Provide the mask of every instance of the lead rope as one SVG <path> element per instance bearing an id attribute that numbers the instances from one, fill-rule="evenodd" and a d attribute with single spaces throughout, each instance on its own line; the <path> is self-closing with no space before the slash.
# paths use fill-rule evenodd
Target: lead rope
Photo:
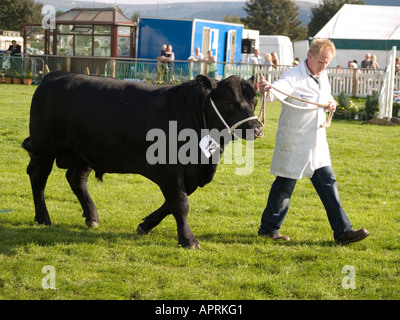
<path id="1" fill-rule="evenodd" d="M 315 107 L 302 107 L 294 105 L 286 101 L 282 100 L 273 93 L 274 92 L 268 91 L 268 95 L 265 91 L 262 98 L 262 103 L 260 113 L 258 119 L 264 126 L 265 122 L 265 102 L 268 96 L 269 92 L 271 92 L 278 100 L 287 105 L 294 108 L 306 110 L 315 110 L 321 107 L 325 108 L 329 106 L 328 104 L 321 104 L 313 102 L 308 101 L 291 95 L 281 91 L 270 85 L 270 88 L 275 90 L 280 93 L 285 95 L 293 99 L 310 104 L 317 106 Z M 333 117 L 334 112 L 329 112 L 329 114 L 328 118 L 325 123 L 321 124 L 320 127 L 329 127 L 331 123 L 331 121 Z"/>
<path id="2" fill-rule="evenodd" d="M 262 98 L 262 103 L 260 111 L 258 118 L 258 120 L 262 125 L 264 127 L 266 119 L 265 110 L 265 103 L 267 98 L 267 94 L 268 93 L 264 92 Z"/>

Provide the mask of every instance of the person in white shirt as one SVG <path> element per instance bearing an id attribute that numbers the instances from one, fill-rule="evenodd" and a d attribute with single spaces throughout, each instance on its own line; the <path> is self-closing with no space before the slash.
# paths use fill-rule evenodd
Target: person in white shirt
<path id="1" fill-rule="evenodd" d="M 188 61 L 193 62 L 192 69 L 192 74 L 193 78 L 196 78 L 197 75 L 201 74 L 202 68 L 202 62 L 204 58 L 203 54 L 201 53 L 200 52 L 200 48 L 198 47 L 195 48 L 195 53 L 188 58 Z"/>
<path id="2" fill-rule="evenodd" d="M 345 244 L 362 240 L 370 234 L 366 229 L 354 230 L 346 214 L 341 205 L 336 179 L 331 163 L 325 128 L 320 126 L 326 121 L 326 112 L 333 112 L 336 108 L 336 104 L 331 94 L 326 68 L 335 55 L 335 46 L 329 39 L 314 39 L 308 53 L 307 59 L 297 66 L 285 72 L 280 79 L 274 82 L 272 86 L 283 92 L 307 101 L 329 105 L 325 108 L 310 109 L 308 104 L 288 97 L 274 90 L 262 76 L 259 86 L 261 92 L 270 91 L 280 99 L 300 107 L 294 108 L 283 103 L 279 121 L 275 145 L 270 172 L 277 177 L 271 187 L 267 204 L 261 219 L 261 224 L 258 235 L 270 237 L 276 240 L 281 239 L 289 241 L 290 237 L 279 234 L 279 230 L 288 210 L 291 197 L 297 180 L 306 177 L 310 178 L 325 208 L 336 242 L 340 244 Z M 273 95 L 269 94 L 269 100 L 273 100 Z"/>
<path id="3" fill-rule="evenodd" d="M 260 64 L 262 63 L 262 59 L 260 55 L 259 54 L 259 49 L 256 49 L 254 55 L 250 57 L 250 64 Z"/>

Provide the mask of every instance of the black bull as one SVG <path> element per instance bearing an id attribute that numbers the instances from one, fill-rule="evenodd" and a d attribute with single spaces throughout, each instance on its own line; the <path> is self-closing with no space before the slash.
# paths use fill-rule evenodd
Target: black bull
<path id="1" fill-rule="evenodd" d="M 67 169 L 66 177 L 83 210 L 83 214 L 89 227 L 98 225 L 99 219 L 96 207 L 88 192 L 87 183 L 90 172 L 94 170 L 100 180 L 104 173 L 134 173 L 143 175 L 157 184 L 160 188 L 165 198 L 164 204 L 144 219 L 137 229 L 139 234 L 147 234 L 170 213 L 176 219 L 179 243 L 184 247 L 191 248 L 199 247 L 199 243 L 193 234 L 187 222 L 189 207 L 188 195 L 211 181 L 218 165 L 210 160 L 206 161 L 203 154 L 199 151 L 199 161 L 195 163 L 168 162 L 164 163 L 150 163 L 146 157 L 146 151 L 154 141 L 147 141 L 146 134 L 156 127 L 167 133 L 172 120 L 176 125 L 178 131 L 189 128 L 197 133 L 197 146 L 204 128 L 222 130 L 226 128 L 211 104 L 212 98 L 222 117 L 230 126 L 254 115 L 257 98 L 251 82 L 234 75 L 218 82 L 205 76 L 199 76 L 194 80 L 175 86 L 157 86 L 63 72 L 53 72 L 45 77 L 33 96 L 30 115 L 30 137 L 24 141 L 23 146 L 29 153 L 31 158 L 27 170 L 30 178 L 35 208 L 35 220 L 40 224 L 52 225 L 46 206 L 44 194 L 45 186 L 55 160 L 58 167 Z M 240 124 L 239 129 L 252 129 L 253 136 L 245 136 L 249 139 L 262 136 L 262 126 L 255 118 Z M 222 153 L 224 145 L 230 141 L 223 141 L 218 152 Z M 185 142 L 175 141 L 178 147 Z"/>

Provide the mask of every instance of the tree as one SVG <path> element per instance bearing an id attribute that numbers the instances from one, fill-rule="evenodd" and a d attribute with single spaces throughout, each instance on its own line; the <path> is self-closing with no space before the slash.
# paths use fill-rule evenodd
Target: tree
<path id="1" fill-rule="evenodd" d="M 259 30 L 261 35 L 283 35 L 287 36 L 293 40 L 304 40 L 307 34 L 307 27 L 301 27 L 301 21 L 298 17 L 298 7 L 290 0 L 250 0 L 246 2 L 244 9 L 248 15 L 241 21 L 245 24 L 246 28 Z"/>
<path id="2" fill-rule="evenodd" d="M 19 31 L 22 32 L 24 23 L 41 23 L 43 18 L 41 12 L 43 5 L 42 3 L 37 3 L 33 0 L 1 0 L 0 5 L 0 29 Z"/>
<path id="3" fill-rule="evenodd" d="M 135 10 L 133 13 L 132 17 L 131 15 L 131 20 L 132 20 L 137 23 L 138 23 L 140 16 L 140 12 Z"/>
<path id="4" fill-rule="evenodd" d="M 232 15 L 232 17 L 229 13 L 228 15 L 224 17 L 224 22 L 233 23 L 241 24 L 241 17 L 238 15 Z"/>
<path id="5" fill-rule="evenodd" d="M 312 17 L 308 26 L 308 36 L 311 37 L 315 36 L 325 25 L 341 8 L 345 4 L 366 4 L 361 0 L 322 0 L 318 7 L 316 6 L 311 9 Z"/>

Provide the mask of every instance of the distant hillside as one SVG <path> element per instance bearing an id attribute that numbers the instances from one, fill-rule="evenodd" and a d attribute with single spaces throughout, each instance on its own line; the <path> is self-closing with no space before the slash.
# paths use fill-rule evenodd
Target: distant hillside
<path id="1" fill-rule="evenodd" d="M 245 17 L 246 13 L 243 8 L 245 5 L 245 1 L 241 2 L 210 2 L 176 3 L 162 3 L 161 0 L 159 4 L 145 5 L 138 5 L 120 4 L 118 5 L 128 17 L 132 17 L 134 11 L 139 12 L 141 16 L 152 17 L 181 18 L 191 19 L 195 18 L 219 21 L 223 21 L 227 15 L 237 15 L 241 17 Z M 65 11 L 70 10 L 73 6 L 73 2 L 75 6 L 86 7 L 93 7 L 93 1 L 53 0 L 34 0 L 40 2 L 46 5 L 53 5 L 57 11 Z M 299 18 L 302 22 L 302 26 L 308 24 L 311 18 L 311 9 L 315 4 L 304 0 L 295 1 L 299 9 Z M 371 5 L 380 5 L 399 6 L 399 0 L 365 0 L 365 3 Z M 109 7 L 110 3 L 101 3 L 100 0 L 95 0 L 95 7 Z M 114 1 L 118 4 L 118 0 Z"/>
<path id="2" fill-rule="evenodd" d="M 163 3 L 148 5 L 145 4 L 141 5 L 117 4 L 129 18 L 135 11 L 140 13 L 141 16 L 162 17 L 170 18 L 193 19 L 193 18 L 222 21 L 227 15 L 245 17 L 246 13 L 243 8 L 245 5 L 245 1 L 241 2 L 220 2 L 216 0 L 215 2 L 207 2 L 179 3 Z M 40 2 L 46 5 L 51 5 L 55 7 L 56 11 L 65 11 L 70 10 L 73 6 L 74 2 L 75 6 L 84 7 L 93 7 L 93 1 L 54 0 L 34 0 Z M 308 24 L 310 17 L 310 10 L 315 4 L 306 1 L 295 1 L 299 8 L 299 17 L 303 24 Z M 102 3 L 98 0 L 96 0 L 95 7 L 107 7 L 111 5 L 107 3 Z"/>

